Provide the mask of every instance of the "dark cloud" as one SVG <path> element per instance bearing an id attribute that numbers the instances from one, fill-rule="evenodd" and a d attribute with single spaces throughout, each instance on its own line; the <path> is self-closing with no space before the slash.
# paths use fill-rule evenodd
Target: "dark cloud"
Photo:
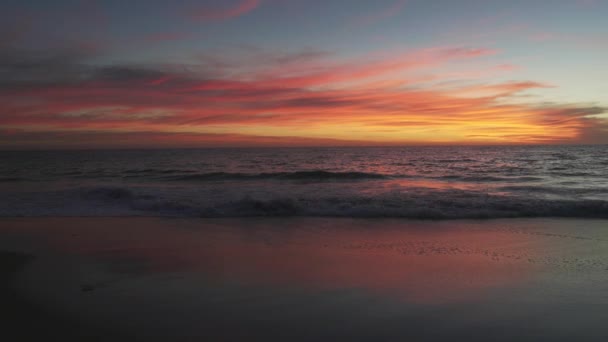
<path id="1" fill-rule="evenodd" d="M 159 132 L 153 131 L 123 132 L 65 130 L 61 131 L 44 131 L 4 130 L 0 129 L 0 150 L 45 149 L 61 149 L 66 148 L 70 149 L 105 148 L 168 148 L 223 147 L 279 146 L 355 146 L 370 145 L 361 141 L 317 138 L 309 138 L 293 136 L 276 137 L 270 136 L 259 136 L 240 134 L 184 133 Z M 77 140 L 79 144 L 72 144 Z"/>
<path id="2" fill-rule="evenodd" d="M 89 68 L 84 64 L 90 56 L 85 51 L 74 49 L 68 50 L 52 51 L 46 50 L 40 51 L 22 50 L 5 48 L 0 50 L 0 85 L 7 86 L 29 84 L 48 83 L 56 84 L 81 80 L 86 77 L 89 72 Z"/>
<path id="3" fill-rule="evenodd" d="M 109 66 L 107 67 L 102 67 L 94 70 L 92 78 L 104 81 L 126 82 L 137 81 L 141 81 L 143 82 L 156 80 L 168 76 L 168 73 L 163 71 L 138 67 L 126 66 Z"/>

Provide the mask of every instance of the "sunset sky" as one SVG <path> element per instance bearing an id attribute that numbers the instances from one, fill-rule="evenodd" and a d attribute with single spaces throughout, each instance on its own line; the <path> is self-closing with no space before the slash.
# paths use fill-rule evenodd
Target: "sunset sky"
<path id="1" fill-rule="evenodd" d="M 0 6 L 0 148 L 159 147 L 252 146 L 328 146 L 451 144 L 608 143 L 608 0 L 175 0 L 3 0 Z"/>

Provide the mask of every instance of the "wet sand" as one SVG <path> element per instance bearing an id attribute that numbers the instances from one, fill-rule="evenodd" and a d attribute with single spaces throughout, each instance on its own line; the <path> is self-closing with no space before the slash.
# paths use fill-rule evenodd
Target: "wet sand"
<path id="1" fill-rule="evenodd" d="M 16 341 L 62 338 L 69 340 L 216 341 L 263 340 L 436 341 L 443 340 L 489 341 L 606 341 L 608 329 L 608 220 L 523 219 L 476 221 L 414 221 L 390 219 L 211 219 L 109 218 L 3 218 L 0 223 L 0 257 L 0 294 L 3 304 L 3 334 Z"/>
<path id="2" fill-rule="evenodd" d="M 26 296 L 19 292 L 14 283 L 15 277 L 34 259 L 30 255 L 8 252 L 0 252 L 0 301 L 1 305 L 0 312 L 0 339 L 4 341 L 43 341 L 47 340 L 80 341 L 99 341 L 122 340 L 126 341 L 130 338 L 126 335 L 122 336 L 115 332 L 111 332 L 111 327 L 101 327 L 81 321 L 78 317 L 63 316 L 55 310 L 50 310 L 32 301 Z"/>

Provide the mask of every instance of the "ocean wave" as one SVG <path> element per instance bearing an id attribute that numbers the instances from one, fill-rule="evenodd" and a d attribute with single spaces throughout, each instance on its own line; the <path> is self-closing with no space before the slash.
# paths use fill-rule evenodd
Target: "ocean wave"
<path id="1" fill-rule="evenodd" d="M 438 177 L 439 179 L 452 180 L 459 180 L 467 182 L 533 182 L 542 181 L 544 178 L 529 176 L 510 177 L 490 176 L 467 176 L 451 175 L 442 176 Z"/>
<path id="2" fill-rule="evenodd" d="M 83 199 L 96 200 L 105 200 L 110 201 L 114 200 L 129 199 L 135 197 L 132 191 L 126 188 L 114 187 L 101 187 L 99 188 L 89 189 L 81 191 Z"/>
<path id="3" fill-rule="evenodd" d="M 303 180 L 318 181 L 341 180 L 356 180 L 379 179 L 386 179 L 390 176 L 375 173 L 357 172 L 340 172 L 318 171 L 297 171 L 294 172 L 260 173 L 253 174 L 243 173 L 237 173 L 217 172 L 175 176 L 166 177 L 163 179 L 173 181 L 211 181 L 234 180 L 254 180 L 258 179 L 275 180 Z"/>
<path id="4" fill-rule="evenodd" d="M 554 175 L 562 177 L 586 177 L 592 176 L 596 175 L 592 172 L 555 172 Z"/>
<path id="5" fill-rule="evenodd" d="M 227 217 L 333 217 L 378 218 L 382 217 L 437 220 L 448 219 L 479 219 L 529 217 L 608 218 L 608 201 L 602 200 L 551 199 L 520 195 L 494 195 L 486 192 L 453 189 L 445 190 L 419 189 L 371 194 L 325 190 L 323 185 L 318 185 L 316 190 L 307 193 L 308 185 L 294 192 L 292 188 L 274 192 L 252 192 L 235 187 L 218 191 L 222 187 L 201 189 L 189 187 L 165 189 L 154 188 L 103 187 L 83 189 L 71 189 L 53 193 L 48 192 L 12 194 L 8 193 L 1 195 L 11 197 L 12 201 L 0 201 L 0 216 L 143 216 L 166 217 L 200 217 L 204 218 Z"/>
<path id="6" fill-rule="evenodd" d="M 577 194 L 608 194 L 608 188 L 604 187 L 577 187 L 571 185 L 578 185 L 581 183 L 573 183 L 568 186 L 561 187 L 545 186 L 531 186 L 519 185 L 499 187 L 498 189 L 505 191 L 528 192 L 534 192 L 542 194 L 558 194 L 562 195 Z"/>
<path id="7" fill-rule="evenodd" d="M 199 217 L 308 217 L 397 218 L 422 219 L 481 219 L 527 217 L 565 217 L 588 218 L 608 218 L 608 202 L 597 200 L 554 200 L 496 196 L 455 191 L 457 192 L 446 192 L 428 193 L 424 196 L 382 196 L 376 197 L 354 196 L 345 197 L 331 196 L 316 198 L 280 196 L 274 197 L 258 197 L 246 195 L 236 199 L 213 202 L 199 203 L 191 199 L 177 200 L 135 199 L 130 204 L 134 209 L 146 211 L 149 215 Z"/>
<path id="8" fill-rule="evenodd" d="M 474 162 L 478 161 L 470 158 L 454 158 L 452 159 L 439 159 L 434 161 L 434 162 L 439 163 L 467 163 Z"/>
<path id="9" fill-rule="evenodd" d="M 166 174 L 172 174 L 191 173 L 196 172 L 192 170 L 172 169 L 130 169 L 122 172 L 122 173 L 126 174 L 135 175 L 152 175 L 157 174 L 161 175 Z"/>

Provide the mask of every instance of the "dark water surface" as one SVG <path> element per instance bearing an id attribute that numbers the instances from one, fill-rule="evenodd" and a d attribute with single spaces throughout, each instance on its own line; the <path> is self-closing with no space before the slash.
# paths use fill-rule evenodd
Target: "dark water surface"
<path id="1" fill-rule="evenodd" d="M 0 216 L 169 216 L 196 217 L 295 216 L 453 218 L 538 217 L 608 217 L 608 155 L 606 146 L 519 146 L 513 147 L 299 148 L 168 150 L 16 152 L 0 152 Z"/>

